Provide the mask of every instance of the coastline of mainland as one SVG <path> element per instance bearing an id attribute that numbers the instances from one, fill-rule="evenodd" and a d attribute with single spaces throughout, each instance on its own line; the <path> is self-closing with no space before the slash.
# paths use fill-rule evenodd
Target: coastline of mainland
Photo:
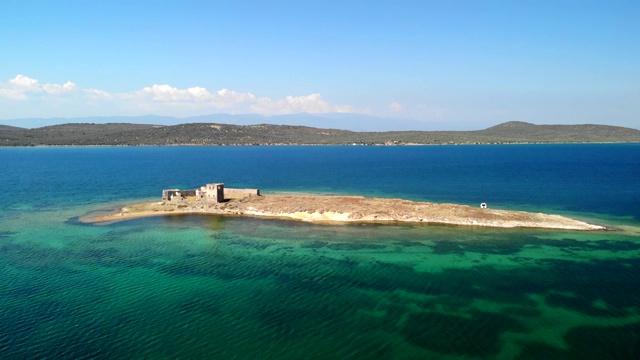
<path id="1" fill-rule="evenodd" d="M 611 230 L 610 228 L 559 215 L 475 207 L 445 203 L 418 202 L 400 199 L 376 198 L 368 198 L 360 196 L 348 196 L 297 194 L 287 194 L 252 195 L 228 194 L 223 202 L 213 204 L 200 199 L 187 198 L 180 202 L 166 201 L 143 202 L 127 205 L 114 212 L 93 216 L 89 215 L 79 218 L 82 223 L 107 223 L 143 217 L 198 214 L 263 217 L 293 220 L 317 223 L 413 223 L 503 228 L 533 228 L 586 231 Z"/>
<path id="2" fill-rule="evenodd" d="M 384 145 L 388 146 L 407 145 L 455 145 L 488 144 L 570 144 L 593 143 L 640 143 L 640 130 L 618 126 L 587 124 L 575 125 L 537 125 L 525 122 L 511 121 L 480 130 L 434 131 L 414 130 L 392 131 L 355 131 L 294 125 L 259 124 L 249 125 L 237 125 L 221 123 L 214 117 L 207 117 L 205 122 L 199 117 L 196 122 L 173 125 L 163 125 L 124 123 L 122 118 L 112 118 L 113 123 L 105 123 L 109 118 L 90 118 L 76 119 L 71 123 L 46 126 L 30 129 L 12 126 L 0 125 L 0 147 L 31 146 L 250 146 L 289 145 Z M 135 123 L 137 117 L 125 119 Z"/>

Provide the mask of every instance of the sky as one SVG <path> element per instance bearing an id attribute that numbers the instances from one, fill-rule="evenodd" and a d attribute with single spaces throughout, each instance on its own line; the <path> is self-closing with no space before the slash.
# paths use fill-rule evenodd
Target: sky
<path id="1" fill-rule="evenodd" d="M 304 113 L 351 113 L 376 116 L 365 121 L 382 122 L 403 118 L 419 121 L 428 129 L 480 129 L 507 121 L 524 121 L 539 124 L 606 124 L 640 128 L 640 1 L 540 0 L 535 1 L 429 0 L 359 1 L 307 0 L 287 1 L 41 0 L 1 0 L 0 5 L 0 120 L 35 118 L 156 115 L 180 117 L 221 113 L 274 115 Z"/>

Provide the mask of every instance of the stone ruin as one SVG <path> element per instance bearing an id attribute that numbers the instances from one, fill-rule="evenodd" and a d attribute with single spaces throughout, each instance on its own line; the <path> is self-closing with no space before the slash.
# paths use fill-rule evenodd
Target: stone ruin
<path id="1" fill-rule="evenodd" d="M 230 194 L 249 196 L 260 196 L 260 189 L 245 189 L 225 188 L 223 183 L 211 183 L 200 187 L 199 189 L 184 190 L 176 189 L 165 189 L 162 193 L 162 200 L 174 203 L 180 203 L 184 202 L 189 198 L 199 201 L 204 201 L 208 203 L 220 203 L 225 201 L 225 191 Z"/>

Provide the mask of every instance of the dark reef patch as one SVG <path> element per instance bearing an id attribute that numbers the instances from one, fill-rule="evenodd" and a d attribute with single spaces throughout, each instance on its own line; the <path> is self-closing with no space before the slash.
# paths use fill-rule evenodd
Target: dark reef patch
<path id="1" fill-rule="evenodd" d="M 550 345 L 538 342 L 526 342 L 518 342 L 521 348 L 521 352 L 517 358 L 519 360 L 538 360 L 542 359 L 547 360 L 565 360 L 569 358 L 566 350 L 554 347 Z"/>
<path id="2" fill-rule="evenodd" d="M 568 358 L 575 359 L 598 359 L 602 360 L 611 359 L 640 359 L 640 324 L 625 325 L 627 326 L 611 327 L 587 326 L 572 329 L 566 334 L 565 339 L 570 346 Z"/>
<path id="3" fill-rule="evenodd" d="M 259 241 L 254 239 L 246 240 L 234 239 L 225 240 L 227 245 L 242 247 L 246 248 L 259 250 L 263 250 L 273 245 L 273 243 L 269 241 Z"/>
<path id="4" fill-rule="evenodd" d="M 510 237 L 508 242 L 497 241 L 494 237 L 484 236 L 479 239 L 473 240 L 438 240 L 434 242 L 433 247 L 434 254 L 455 254 L 462 255 L 466 252 L 475 252 L 484 254 L 507 255 L 515 254 L 526 248 L 534 248 L 538 249 L 546 246 L 565 250 L 568 252 L 576 251 L 599 250 L 616 252 L 621 251 L 627 251 L 640 250 L 640 243 L 622 240 L 606 240 L 584 241 L 569 238 L 557 239 L 547 238 L 540 236 L 521 234 L 521 235 Z"/>
<path id="5" fill-rule="evenodd" d="M 362 242 L 354 241 L 353 242 L 339 243 L 334 243 L 326 246 L 333 250 L 355 250 L 376 249 L 383 249 L 387 247 L 387 246 L 379 244 L 366 243 Z"/>
<path id="6" fill-rule="evenodd" d="M 610 260 L 595 260 L 587 263 L 558 260 L 545 260 L 544 263 L 548 265 L 546 273 L 548 279 L 547 290 L 560 290 L 560 296 L 553 292 L 548 295 L 547 300 L 550 305 L 568 308 L 594 316 L 621 316 L 629 314 L 629 308 L 636 307 L 640 302 L 640 279 L 637 275 L 640 271 L 640 259 L 612 259 Z M 597 307 L 593 305 L 598 301 L 603 301 L 607 307 Z M 562 295 L 562 291 L 576 295 L 572 296 Z"/>
<path id="7" fill-rule="evenodd" d="M 408 342 L 415 345 L 434 352 L 451 355 L 466 355 L 476 357 L 484 357 L 495 355 L 503 345 L 499 335 L 507 331 L 517 332 L 525 330 L 518 322 L 505 315 L 477 312 L 471 318 L 435 313 L 419 313 L 410 315 L 401 333 Z"/>
<path id="8" fill-rule="evenodd" d="M 328 245 L 328 243 L 323 241 L 311 241 L 307 242 L 303 242 L 301 246 L 303 248 L 308 248 L 315 249 L 322 248 Z"/>
<path id="9" fill-rule="evenodd" d="M 397 246 L 408 247 L 421 247 L 426 246 L 426 244 L 422 242 L 411 240 L 402 240 L 398 241 L 394 241 L 392 244 Z"/>

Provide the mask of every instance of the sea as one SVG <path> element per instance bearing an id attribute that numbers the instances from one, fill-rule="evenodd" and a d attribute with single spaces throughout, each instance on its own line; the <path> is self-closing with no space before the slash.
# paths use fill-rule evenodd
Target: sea
<path id="1" fill-rule="evenodd" d="M 533 144 L 529 145 L 161 147 L 40 147 L 0 148 L 0 359 L 640 359 L 640 144 Z M 531 229 L 506 229 L 425 224 L 319 224 L 249 217 L 192 215 L 142 218 L 106 224 L 84 224 L 79 218 L 115 210 L 130 202 L 158 200 L 165 188 L 195 188 L 211 182 L 224 182 L 226 187 L 259 188 L 263 194 L 288 193 L 343 194 L 459 204 L 559 214 L 609 226 L 613 231 L 586 232 Z"/>

